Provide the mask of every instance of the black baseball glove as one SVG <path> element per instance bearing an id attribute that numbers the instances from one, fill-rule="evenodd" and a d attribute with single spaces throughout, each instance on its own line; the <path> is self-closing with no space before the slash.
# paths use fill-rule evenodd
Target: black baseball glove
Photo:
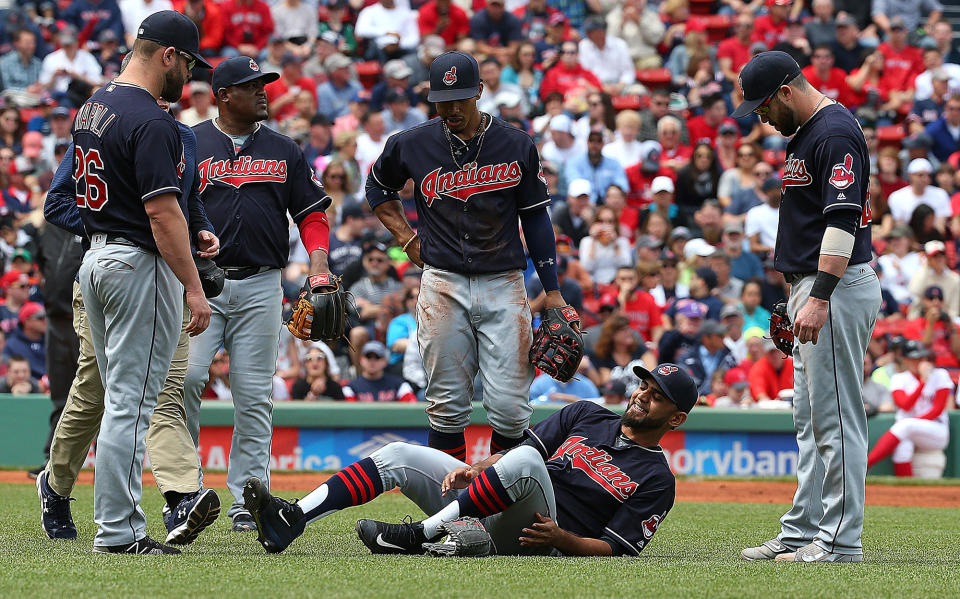
<path id="1" fill-rule="evenodd" d="M 793 328 L 793 324 L 787 312 L 787 307 L 785 302 L 779 302 L 775 306 L 770 318 L 769 331 L 770 337 L 778 349 L 787 357 L 792 357 L 795 338 Z"/>
<path id="2" fill-rule="evenodd" d="M 224 270 L 217 266 L 212 260 L 194 255 L 194 261 L 197 269 L 204 294 L 206 298 L 213 298 L 219 296 L 223 290 L 225 282 L 225 275 Z"/>
<path id="3" fill-rule="evenodd" d="M 303 287 L 290 319 L 286 324 L 289 331 L 299 339 L 306 340 L 333 342 L 344 336 L 347 320 L 348 293 L 343 289 L 340 278 L 329 273 L 309 275 Z"/>
<path id="4" fill-rule="evenodd" d="M 576 310 L 568 305 L 561 308 L 545 309 L 540 327 L 536 331 L 529 353 L 530 362 L 541 371 L 562 382 L 569 382 L 576 373 L 584 354 L 583 338 L 579 330 L 580 320 Z"/>
<path id="5" fill-rule="evenodd" d="M 429 554 L 436 557 L 483 557 L 493 554 L 496 550 L 491 536 L 478 519 L 470 517 L 464 517 L 457 520 L 441 524 L 437 531 L 448 538 L 443 542 L 437 543 L 425 543 L 421 546 Z"/>

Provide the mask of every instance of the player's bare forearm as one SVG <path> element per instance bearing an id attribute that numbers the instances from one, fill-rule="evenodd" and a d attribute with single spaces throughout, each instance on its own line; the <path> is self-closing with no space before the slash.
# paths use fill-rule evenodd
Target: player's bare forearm
<path id="1" fill-rule="evenodd" d="M 403 245 L 412 237 L 414 233 L 412 228 L 404 215 L 402 204 L 400 200 L 392 200 L 378 205 L 374 210 L 375 214 L 385 227 L 391 232 L 398 244 Z"/>
<path id="2" fill-rule="evenodd" d="M 482 461 L 471 466 L 464 466 L 454 469 L 445 476 L 441 484 L 441 494 L 445 496 L 449 492 L 461 489 L 467 488 L 476 477 L 487 468 L 494 464 L 502 458 L 503 454 L 495 453 Z"/>
<path id="3" fill-rule="evenodd" d="M 553 519 L 537 513 L 534 522 L 528 527 L 522 529 L 519 539 L 521 546 L 534 548 L 539 547 L 553 547 L 565 555 L 586 556 L 612 556 L 612 549 L 608 543 L 600 539 L 580 537 L 559 527 Z"/>
<path id="4" fill-rule="evenodd" d="M 811 341 L 816 344 L 819 336 L 819 332 L 825 324 L 827 316 L 828 300 L 810 296 L 805 304 L 799 311 L 794 323 L 794 335 L 801 344 Z M 819 270 L 841 278 L 846 269 L 850 259 L 845 256 L 828 255 L 820 254 L 818 265 Z"/>
<path id="5" fill-rule="evenodd" d="M 311 251 L 310 256 L 310 263 L 309 274 L 327 273 L 330 272 L 328 264 L 328 256 L 326 252 L 320 249 Z"/>
<path id="6" fill-rule="evenodd" d="M 144 205 L 159 252 L 188 292 L 202 290 L 198 273 L 191 254 L 187 224 L 175 195 L 171 193 L 158 196 L 147 201 Z"/>
<path id="7" fill-rule="evenodd" d="M 567 305 L 567 303 L 561 294 L 559 290 L 554 290 L 546 293 L 546 297 L 544 301 L 544 309 L 561 308 Z"/>

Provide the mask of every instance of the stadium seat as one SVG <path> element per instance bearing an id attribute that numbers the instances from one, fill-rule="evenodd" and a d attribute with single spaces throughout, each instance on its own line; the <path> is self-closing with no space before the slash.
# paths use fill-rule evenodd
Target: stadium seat
<path id="1" fill-rule="evenodd" d="M 706 27 L 708 38 L 708 43 L 715 44 L 731 36 L 732 15 L 708 15 L 708 16 L 699 17 Z"/>
<path id="2" fill-rule="evenodd" d="M 612 103 L 614 110 L 619 111 L 628 109 L 633 110 L 640 110 L 646 107 L 649 103 L 649 95 L 638 95 L 626 95 L 616 96 L 612 98 Z"/>
<path id="3" fill-rule="evenodd" d="M 637 70 L 636 75 L 637 81 L 645 86 L 650 90 L 661 88 L 671 88 L 672 76 L 669 69 L 665 68 L 659 68 L 657 69 L 645 69 Z"/>
<path id="4" fill-rule="evenodd" d="M 697 15 L 710 15 L 714 13 L 714 0 L 690 0 L 690 13 Z"/>
<path id="5" fill-rule="evenodd" d="M 354 66 L 359 80 L 364 87 L 369 91 L 378 82 L 381 72 L 381 64 L 377 61 L 356 62 Z"/>
<path id="6" fill-rule="evenodd" d="M 904 130 L 902 125 L 891 125 L 885 126 L 877 127 L 876 134 L 879 145 L 893 145 L 900 146 L 901 142 L 904 137 Z"/>
<path id="7" fill-rule="evenodd" d="M 785 150 L 772 150 L 768 149 L 763 151 L 763 161 L 771 165 L 777 170 L 781 169 L 785 162 L 786 154 Z"/>

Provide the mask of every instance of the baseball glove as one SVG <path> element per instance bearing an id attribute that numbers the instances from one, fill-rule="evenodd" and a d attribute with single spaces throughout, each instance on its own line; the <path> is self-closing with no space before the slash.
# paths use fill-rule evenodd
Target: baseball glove
<path id="1" fill-rule="evenodd" d="M 439 543 L 425 543 L 421 546 L 429 554 L 435 557 L 481 557 L 492 555 L 496 550 L 493 540 L 482 524 L 477 518 L 465 517 L 454 521 L 445 523 L 438 528 L 438 532 L 447 536 L 446 541 Z"/>
<path id="2" fill-rule="evenodd" d="M 212 260 L 194 255 L 194 261 L 197 269 L 204 294 L 206 298 L 213 298 L 219 296 L 223 290 L 225 282 L 225 275 L 224 270 L 217 266 Z"/>
<path id="3" fill-rule="evenodd" d="M 328 273 L 309 275 L 303 287 L 290 319 L 286 324 L 288 329 L 293 335 L 302 340 L 320 340 L 330 342 L 337 341 L 344 335 L 347 319 L 348 294 L 343 288 L 339 277 Z"/>
<path id="4" fill-rule="evenodd" d="M 553 308 L 545 310 L 541 323 L 535 334 L 529 353 L 530 362 L 542 371 L 561 382 L 569 382 L 576 373 L 584 354 L 583 336 L 579 331 L 580 319 L 575 309 L 568 305 L 561 308 Z"/>
<path id="5" fill-rule="evenodd" d="M 775 306 L 770 318 L 770 322 L 769 329 L 770 337 L 778 349 L 787 357 L 792 356 L 795 338 L 794 335 L 792 322 L 787 312 L 786 302 L 779 302 Z"/>

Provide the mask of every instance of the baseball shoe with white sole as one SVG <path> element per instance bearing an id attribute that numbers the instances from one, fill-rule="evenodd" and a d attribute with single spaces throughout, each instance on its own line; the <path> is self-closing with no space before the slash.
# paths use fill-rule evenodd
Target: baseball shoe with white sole
<path id="1" fill-rule="evenodd" d="M 836 563 L 858 563 L 863 561 L 863 554 L 840 554 L 830 552 L 820 547 L 813 542 L 793 552 L 785 553 L 776 556 L 775 561 L 786 562 L 823 563 L 829 562 Z"/>
<path id="2" fill-rule="evenodd" d="M 423 544 L 431 540 L 425 536 L 422 522 L 415 522 L 408 516 L 401 524 L 393 524 L 367 519 L 358 520 L 355 529 L 360 539 L 373 554 L 399 554 L 418 555 L 426 553 Z"/>
<path id="3" fill-rule="evenodd" d="M 164 543 L 178 545 L 187 545 L 194 541 L 203 530 L 217 519 L 220 513 L 220 500 L 214 489 L 201 489 L 183 497 L 175 509 L 171 510 L 169 517 L 164 518 L 168 533 Z"/>
<path id="4" fill-rule="evenodd" d="M 774 538 L 765 542 L 758 546 L 743 549 L 740 554 L 742 558 L 748 561 L 756 561 L 773 560 L 779 555 L 789 553 L 795 550 L 782 544 L 778 539 Z"/>
<path id="5" fill-rule="evenodd" d="M 267 488 L 259 478 L 251 477 L 243 486 L 244 507 L 249 511 L 256 523 L 258 540 L 268 553 L 279 553 L 289 546 L 304 531 L 306 523 L 302 509 L 294 503 L 272 496 Z"/>

